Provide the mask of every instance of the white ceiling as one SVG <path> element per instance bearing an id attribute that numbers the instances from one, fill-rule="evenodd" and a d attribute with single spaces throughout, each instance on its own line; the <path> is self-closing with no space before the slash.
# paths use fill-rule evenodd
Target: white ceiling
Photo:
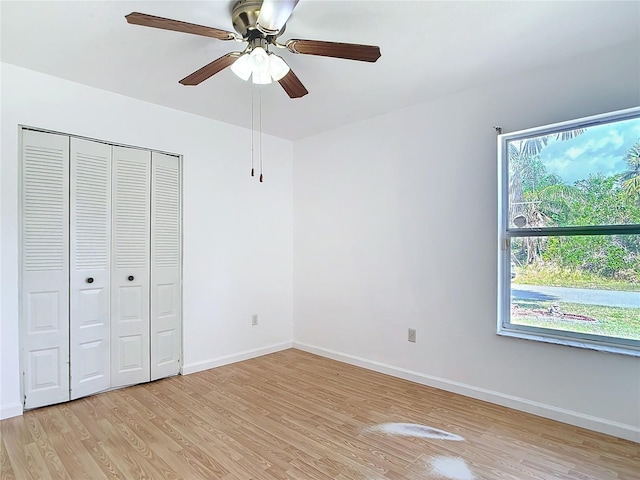
<path id="1" fill-rule="evenodd" d="M 354 1 L 300 0 L 281 39 L 297 38 L 380 45 L 382 56 L 375 64 L 281 52 L 310 93 L 301 99 L 289 99 L 278 83 L 263 87 L 263 132 L 289 139 L 296 139 L 505 77 L 608 46 L 630 42 L 640 43 L 640 3 L 635 1 L 552 1 L 544 2 L 498 1 L 445 2 L 423 1 Z M 242 49 L 244 44 L 126 24 L 124 15 L 136 11 L 231 30 L 230 11 L 234 1 L 61 1 L 43 2 L 2 0 L 1 4 L 1 61 L 117 93 L 244 127 L 251 127 L 251 87 L 227 69 L 196 87 L 181 86 L 178 80 L 229 51 Z"/>

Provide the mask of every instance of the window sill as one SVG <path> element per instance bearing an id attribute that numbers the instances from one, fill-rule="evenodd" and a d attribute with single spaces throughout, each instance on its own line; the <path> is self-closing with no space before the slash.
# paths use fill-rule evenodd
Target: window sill
<path id="1" fill-rule="evenodd" d="M 517 330 L 501 328 L 497 333 L 498 335 L 508 337 L 523 339 L 572 347 L 592 350 L 635 357 L 640 357 L 640 351 L 631 347 L 616 345 L 611 345 L 576 339 L 559 336 L 555 336 L 543 334 L 538 334 Z"/>

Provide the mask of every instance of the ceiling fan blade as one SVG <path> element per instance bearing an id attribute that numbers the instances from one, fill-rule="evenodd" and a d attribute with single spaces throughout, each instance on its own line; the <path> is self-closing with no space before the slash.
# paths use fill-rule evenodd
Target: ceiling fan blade
<path id="1" fill-rule="evenodd" d="M 292 70 L 289 71 L 283 78 L 278 81 L 290 98 L 299 98 L 309 93 L 307 90 Z"/>
<path id="2" fill-rule="evenodd" d="M 128 23 L 133 24 L 161 29 L 187 33 L 209 37 L 221 40 L 232 40 L 236 38 L 236 34 L 226 31 L 214 28 L 185 22 L 136 12 L 133 12 L 125 16 Z"/>
<path id="3" fill-rule="evenodd" d="M 290 51 L 294 53 L 314 55 L 347 59 L 370 62 L 376 62 L 381 55 L 379 46 L 332 42 L 309 40 L 292 39 L 287 42 L 286 46 Z"/>
<path id="4" fill-rule="evenodd" d="M 215 60 L 179 81 L 180 84 L 191 86 L 198 85 L 212 76 L 233 64 L 242 54 L 239 52 L 231 52 Z"/>
<path id="5" fill-rule="evenodd" d="M 268 35 L 276 35 L 283 27 L 291 15 L 299 0 L 264 0 L 260 8 L 260 12 L 256 23 L 257 29 Z"/>

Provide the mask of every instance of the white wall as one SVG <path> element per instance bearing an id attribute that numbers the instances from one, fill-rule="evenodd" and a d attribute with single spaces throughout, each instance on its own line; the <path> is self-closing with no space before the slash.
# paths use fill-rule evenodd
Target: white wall
<path id="1" fill-rule="evenodd" d="M 125 144 L 161 150 L 184 155 L 184 244 L 183 293 L 184 369 L 187 373 L 290 346 L 292 327 L 292 142 L 264 136 L 265 184 L 249 177 L 250 132 L 233 126 L 110 93 L 2 63 L 1 188 L 1 237 L 0 414 L 3 418 L 21 413 L 18 358 L 18 179 L 18 124 L 22 124 Z M 259 314 L 259 327 L 250 327 L 253 312 Z"/>
<path id="2" fill-rule="evenodd" d="M 640 441 L 640 359 L 497 336 L 497 170 L 495 125 L 507 132 L 639 105 L 640 101 L 640 62 L 636 45 L 624 45 L 583 58 L 395 112 L 294 142 L 294 346 L 410 379 Z M 407 343 L 407 328 L 417 328 L 417 344 Z"/>

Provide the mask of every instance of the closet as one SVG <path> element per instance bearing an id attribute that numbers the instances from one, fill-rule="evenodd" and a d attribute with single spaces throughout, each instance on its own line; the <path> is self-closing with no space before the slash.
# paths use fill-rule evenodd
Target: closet
<path id="1" fill-rule="evenodd" d="M 146 382 L 179 373 L 181 358 L 181 220 L 180 157 L 143 149 L 125 147 L 59 134 L 23 129 L 21 133 L 21 195 L 20 322 L 24 405 L 27 409 L 71 400 L 112 388 Z"/>

